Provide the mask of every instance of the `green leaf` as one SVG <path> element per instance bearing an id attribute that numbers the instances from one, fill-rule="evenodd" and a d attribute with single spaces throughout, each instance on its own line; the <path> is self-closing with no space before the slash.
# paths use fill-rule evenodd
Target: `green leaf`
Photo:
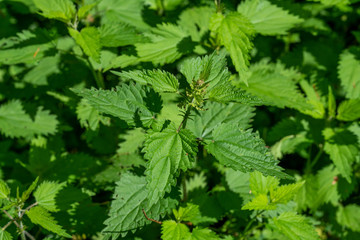
<path id="1" fill-rule="evenodd" d="M 358 157 L 359 149 L 356 143 L 356 136 L 348 130 L 342 129 L 336 129 L 326 128 L 323 132 L 325 139 L 324 151 L 331 156 L 329 157 L 334 163 L 337 169 L 338 169 L 342 176 L 346 178 L 349 183 L 351 183 L 352 168 L 352 164 Z"/>
<path id="2" fill-rule="evenodd" d="M 291 14 L 287 11 L 277 6 L 266 0 L 247 0 L 239 5 L 237 9 L 241 14 L 250 20 L 253 25 L 255 30 L 259 33 L 265 35 L 273 35 L 284 34 L 295 25 L 303 22 L 303 20 L 298 17 Z"/>
<path id="3" fill-rule="evenodd" d="M 33 0 L 33 1 L 36 6 L 41 12 L 40 14 L 47 18 L 60 20 L 66 23 L 68 23 L 74 20 L 75 12 L 75 7 L 71 0 L 50 0 L 52 1 L 44 0 Z"/>
<path id="4" fill-rule="evenodd" d="M 0 50 L 0 63 L 8 65 L 10 65 L 22 63 L 35 63 L 39 60 L 43 58 L 45 54 L 49 49 L 53 48 L 53 45 L 49 43 L 44 43 L 42 44 L 37 44 L 26 46 L 20 48 L 16 48 L 6 49 Z"/>
<path id="5" fill-rule="evenodd" d="M 300 188 L 296 197 L 295 200 L 297 202 L 300 209 L 305 209 L 308 207 L 313 210 L 315 210 L 323 204 L 326 203 L 330 203 L 335 206 L 337 206 L 340 199 L 337 189 L 338 185 L 337 181 L 334 180 L 338 178 L 339 172 L 332 164 L 320 170 L 315 176 L 311 175 L 307 175 L 300 180 L 305 180 L 305 184 Z"/>
<path id="6" fill-rule="evenodd" d="M 360 118 L 360 97 L 359 99 L 355 99 L 345 100 L 342 102 L 340 104 L 338 108 L 338 113 L 336 117 L 338 119 L 344 121 L 354 121 Z"/>
<path id="7" fill-rule="evenodd" d="M 178 23 L 180 26 L 190 34 L 193 41 L 200 42 L 202 37 L 208 32 L 210 19 L 214 12 L 214 7 L 203 6 L 201 7 L 194 7 L 188 8 L 181 12 Z"/>
<path id="8" fill-rule="evenodd" d="M 194 219 L 196 222 L 196 218 L 201 214 L 199 208 L 199 206 L 188 202 L 185 208 L 181 207 L 180 206 L 179 210 L 173 209 L 173 212 L 175 217 L 178 222 L 184 221 L 188 221 L 194 223 Z"/>
<path id="9" fill-rule="evenodd" d="M 102 23 L 108 24 L 121 22 L 126 23 L 144 31 L 150 28 L 148 24 L 143 21 L 144 5 L 144 0 L 133 0 L 129 1 L 125 0 L 102 0 L 98 6 L 98 10 L 103 13 L 102 16 Z"/>
<path id="10" fill-rule="evenodd" d="M 149 84 L 153 87 L 155 91 L 160 92 L 177 92 L 179 88 L 179 83 L 176 77 L 172 74 L 168 72 L 160 70 L 145 70 L 141 71 L 137 70 L 136 71 L 120 72 L 114 72 L 113 70 L 113 73 L 119 76 L 125 80 L 133 80 L 142 84 Z"/>
<path id="11" fill-rule="evenodd" d="M 276 205 L 271 203 L 270 202 L 267 195 L 265 194 L 259 194 L 249 202 L 244 205 L 241 209 L 244 210 L 272 210 L 276 209 Z"/>
<path id="12" fill-rule="evenodd" d="M 85 4 L 78 9 L 77 15 L 79 19 L 83 19 L 86 18 L 89 12 L 90 11 L 97 5 L 98 5 L 100 1 L 99 0 L 95 2 L 90 4 Z"/>
<path id="13" fill-rule="evenodd" d="M 46 229 L 52 232 L 64 237 L 71 238 L 71 235 L 67 234 L 65 230 L 60 226 L 59 226 L 55 220 L 45 208 L 38 206 L 36 206 L 27 211 L 26 214 L 30 219 L 32 223 L 37 224 Z"/>
<path id="14" fill-rule="evenodd" d="M 307 111 L 312 113 L 313 109 L 312 105 L 308 104 L 306 99 L 300 92 L 295 82 L 303 77 L 298 72 L 293 69 L 286 69 L 281 63 L 274 64 L 267 61 L 262 61 L 251 66 L 249 73 L 245 76 L 248 86 L 247 86 L 239 81 L 238 84 L 249 93 L 265 101 L 265 104 L 276 106 L 281 108 L 286 107 L 294 108 L 303 112 Z"/>
<path id="15" fill-rule="evenodd" d="M 265 176 L 259 172 L 257 171 L 255 171 L 250 173 L 250 180 L 249 178 L 251 193 L 255 195 L 262 194 L 266 194 L 274 189 L 278 187 L 279 183 L 279 179 L 276 178 L 271 176 Z"/>
<path id="16" fill-rule="evenodd" d="M 100 33 L 98 29 L 94 27 L 84 27 L 79 33 L 78 31 L 71 28 L 67 28 L 70 34 L 75 40 L 77 44 L 81 47 L 86 55 L 93 58 L 96 62 L 100 63 L 100 52 L 101 48 L 100 37 Z"/>
<path id="17" fill-rule="evenodd" d="M 298 183 L 283 185 L 278 187 L 274 189 L 270 189 L 270 198 L 272 203 L 281 204 L 285 204 L 292 200 L 302 186 L 303 186 L 304 182 L 298 182 Z"/>
<path id="18" fill-rule="evenodd" d="M 46 57 L 42 58 L 37 65 L 33 68 L 24 76 L 23 81 L 38 86 L 48 85 L 49 84 L 48 80 L 49 76 L 56 74 L 60 74 L 61 73 L 59 67 L 60 59 L 60 55 L 55 55 L 57 56 Z"/>
<path id="19" fill-rule="evenodd" d="M 28 188 L 27 190 L 22 193 L 21 201 L 24 202 L 28 199 L 30 195 L 35 189 L 37 185 L 39 178 L 40 177 L 37 177 Z"/>
<path id="20" fill-rule="evenodd" d="M 228 168 L 225 173 L 225 177 L 227 185 L 228 185 L 230 190 L 236 193 L 241 194 L 239 195 L 245 199 L 248 199 L 251 195 L 251 190 L 249 185 L 250 174 L 248 173 L 244 173 L 240 171 L 236 171 L 230 168 Z"/>
<path id="21" fill-rule="evenodd" d="M 88 128 L 94 131 L 99 127 L 100 122 L 104 124 L 105 125 L 110 125 L 110 120 L 108 117 L 102 116 L 96 108 L 91 105 L 90 104 L 87 99 L 83 98 L 78 104 L 76 108 L 77 117 L 78 117 L 81 126 L 87 128 Z"/>
<path id="22" fill-rule="evenodd" d="M 293 212 L 285 212 L 281 214 L 280 215 L 280 216 L 272 219 L 271 224 L 274 228 L 277 232 L 278 231 L 288 237 L 288 239 L 293 240 L 313 240 L 320 239 L 313 226 L 312 227 L 304 217 Z"/>
<path id="23" fill-rule="evenodd" d="M 149 218 L 159 220 L 160 217 L 164 217 L 166 213 L 170 211 L 170 209 L 175 208 L 176 200 L 172 198 L 168 197 L 163 198 L 153 204 L 149 204 L 148 196 L 149 192 L 146 187 L 146 178 L 137 176 L 130 173 L 124 173 L 116 184 L 117 184 L 114 195 L 114 200 L 112 201 L 109 213 L 109 218 L 104 223 L 106 227 L 103 231 L 104 239 L 116 239 L 120 236 L 124 237 L 128 231 L 134 231 L 152 222 L 147 220 L 144 215 L 142 209 L 143 209 Z"/>
<path id="24" fill-rule="evenodd" d="M 223 123 L 213 130 L 213 140 L 207 142 L 206 148 L 219 162 L 236 170 L 247 172 L 256 170 L 261 172 L 266 175 L 273 175 L 282 178 L 286 178 L 290 176 L 282 172 L 282 168 L 277 165 L 278 161 L 273 158 L 262 139 L 258 135 L 251 132 L 251 130 L 242 130 L 237 124 Z"/>
<path id="25" fill-rule="evenodd" d="M 346 50 L 340 55 L 340 59 L 338 67 L 338 74 L 341 81 L 341 84 L 345 91 L 346 95 L 347 98 L 352 99 L 360 98 L 360 61 L 357 55 L 348 50 Z"/>
<path id="26" fill-rule="evenodd" d="M 188 237 L 184 239 L 186 240 L 220 240 L 221 238 L 217 236 L 214 232 L 209 229 L 205 228 L 194 228 L 191 233 L 191 234 L 187 236 Z"/>
<path id="27" fill-rule="evenodd" d="M 82 89 L 84 90 L 73 89 L 74 92 L 80 96 L 88 100 L 91 105 L 101 113 L 108 114 L 119 118 L 127 122 L 130 126 L 141 125 L 148 127 L 154 122 L 155 114 L 160 112 L 161 104 L 159 103 L 160 97 L 153 92 L 149 88 L 145 88 L 138 84 L 134 84 L 130 83 L 129 85 L 123 84 L 112 90 Z"/>
<path id="28" fill-rule="evenodd" d="M 149 194 L 149 200 L 150 204 L 154 204 L 161 198 L 164 196 L 165 192 L 170 192 L 171 188 L 171 185 L 175 185 L 176 179 L 173 178 L 178 175 L 180 169 L 184 171 L 192 167 L 197 151 L 197 145 L 195 137 L 189 130 L 183 129 L 178 132 L 174 124 L 170 124 L 167 128 L 159 132 L 155 131 L 149 133 L 145 142 L 143 152 L 145 152 L 144 157 L 149 160 L 147 164 L 147 168 L 145 172 L 147 178 Z"/>
<path id="29" fill-rule="evenodd" d="M 354 204 L 350 204 L 344 207 L 340 205 L 336 213 L 336 219 L 339 224 L 347 227 L 354 231 L 360 232 L 360 207 Z"/>
<path id="30" fill-rule="evenodd" d="M 101 45 L 105 47 L 117 47 L 129 45 L 133 45 L 137 43 L 147 42 L 148 40 L 146 37 L 141 34 L 133 27 L 129 25 L 121 23 L 111 23 L 113 24 L 108 23 L 110 24 L 105 24 L 100 27 L 99 31 L 100 33 Z"/>
<path id="31" fill-rule="evenodd" d="M 253 117 L 255 117 L 254 108 L 247 105 L 236 103 L 223 104 L 214 102 L 207 102 L 204 107 L 207 111 L 200 111 L 195 114 L 195 116 L 188 120 L 187 124 L 187 128 L 193 132 L 197 138 L 207 139 L 211 139 L 212 132 L 216 126 L 222 123 L 237 123 L 243 129 L 249 128 Z"/>
<path id="32" fill-rule="evenodd" d="M 119 148 L 117 151 L 118 154 L 129 154 L 136 153 L 138 149 L 143 143 L 145 139 L 145 132 L 140 128 L 134 128 L 136 129 L 129 130 L 125 133 L 127 134 L 122 134 L 121 133 L 120 138 L 124 140 L 123 142 L 119 143 Z"/>
<path id="33" fill-rule="evenodd" d="M 349 0 L 310 0 L 316 2 L 320 2 L 326 6 L 335 6 L 342 7 L 347 5 L 351 3 L 350 2 Z"/>
<path id="34" fill-rule="evenodd" d="M 242 75 L 248 68 L 250 56 L 249 54 L 251 49 L 254 47 L 251 41 L 255 33 L 253 26 L 249 20 L 241 14 L 236 12 L 232 12 L 225 16 L 218 14 L 214 15 L 211 21 L 210 25 L 210 29 L 216 34 L 217 34 L 221 42 L 225 47 L 230 54 L 232 60 L 237 71 Z"/>
<path id="35" fill-rule="evenodd" d="M 135 45 L 140 61 L 147 62 L 149 61 L 156 65 L 163 65 L 169 63 L 171 63 L 180 58 L 183 54 L 191 52 L 194 44 L 192 43 L 191 39 L 186 32 L 177 25 L 169 24 L 164 23 L 152 29 L 152 33 L 154 33 L 149 36 L 152 42 L 148 43 L 139 43 L 135 44 Z"/>
<path id="36" fill-rule="evenodd" d="M 40 206 L 51 212 L 55 212 L 60 210 L 58 208 L 56 205 L 55 199 L 60 190 L 65 186 L 65 182 L 60 184 L 55 182 L 44 181 L 44 182 L 40 184 L 34 193 L 34 198 L 35 196 L 36 201 L 39 205 Z"/>
<path id="37" fill-rule="evenodd" d="M 0 106 L 0 130 L 5 136 L 12 137 L 20 137 L 31 138 L 37 135 L 47 135 L 56 133 L 57 129 L 58 122 L 55 115 L 49 115 L 49 111 L 45 110 L 42 110 L 42 107 L 39 107 L 33 120 L 23 109 L 21 102 L 17 100 L 13 100 Z"/>
<path id="38" fill-rule="evenodd" d="M 10 233 L 6 231 L 1 228 L 0 229 L 0 240 L 12 240 L 13 238 Z"/>
<path id="39" fill-rule="evenodd" d="M 0 180 L 0 199 L 5 199 L 9 198 L 10 193 L 10 189 L 6 183 L 2 180 Z"/>
<path id="40" fill-rule="evenodd" d="M 172 220 L 167 220 L 169 221 L 164 221 L 162 224 L 162 234 L 161 239 L 166 240 L 182 240 L 187 238 L 190 233 L 188 228 L 185 224 L 179 223 L 176 222 Z"/>

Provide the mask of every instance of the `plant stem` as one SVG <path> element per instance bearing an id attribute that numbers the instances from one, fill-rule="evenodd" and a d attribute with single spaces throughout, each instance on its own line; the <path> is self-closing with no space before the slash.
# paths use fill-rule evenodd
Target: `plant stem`
<path id="1" fill-rule="evenodd" d="M 265 211 L 263 210 L 262 210 L 258 212 L 255 217 L 251 219 L 251 220 L 246 226 L 244 231 L 244 235 L 243 233 L 241 239 L 246 239 L 245 237 L 255 229 L 258 227 L 260 226 L 255 226 L 255 228 L 254 227 L 250 228 L 251 226 L 257 218 L 259 216 Z"/>
<path id="2" fill-rule="evenodd" d="M 191 106 L 187 106 L 187 109 L 184 116 L 182 121 L 179 126 L 177 130 L 177 132 L 180 132 L 181 128 L 184 127 L 185 127 L 186 123 L 187 120 L 190 115 L 191 109 L 192 107 Z"/>
<path id="3" fill-rule="evenodd" d="M 21 238 L 22 240 L 26 240 L 26 234 L 25 236 L 24 226 L 22 222 L 22 214 L 21 210 L 22 211 L 20 207 L 18 207 L 18 212 L 19 222 L 20 228 L 19 226 L 21 233 Z"/>
<path id="4" fill-rule="evenodd" d="M 142 211 L 146 219 L 153 222 L 160 224 L 162 224 L 162 222 L 148 217 L 144 209 L 142 209 Z"/>
<path id="5" fill-rule="evenodd" d="M 34 203 L 26 208 L 27 209 L 22 210 L 21 217 L 20 215 L 21 219 L 25 213 L 25 212 L 38 205 L 38 202 L 36 202 Z"/>
<path id="6" fill-rule="evenodd" d="M 2 229 L 3 232 L 12 222 L 13 221 L 9 221 Z"/>
<path id="7" fill-rule="evenodd" d="M 158 11 L 158 15 L 162 16 L 164 13 L 164 5 L 163 0 L 156 0 L 156 3 Z"/>
<path id="8" fill-rule="evenodd" d="M 320 148 L 319 152 L 317 154 L 311 164 L 311 168 L 313 168 L 316 164 L 320 158 L 323 152 L 323 144 L 320 144 L 319 148 Z"/>
<path id="9" fill-rule="evenodd" d="M 183 201 L 186 202 L 188 197 L 187 193 L 186 178 L 184 174 L 182 181 L 183 193 Z"/>
<path id="10" fill-rule="evenodd" d="M 106 89 L 105 88 L 105 86 L 103 77 L 101 73 L 101 72 L 95 70 L 92 65 L 89 59 L 90 58 L 87 58 L 87 62 L 91 71 L 96 82 L 98 88 Z"/>

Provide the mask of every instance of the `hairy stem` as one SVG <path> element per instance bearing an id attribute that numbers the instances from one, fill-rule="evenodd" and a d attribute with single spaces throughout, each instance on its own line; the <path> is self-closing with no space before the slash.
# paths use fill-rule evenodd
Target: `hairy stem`
<path id="1" fill-rule="evenodd" d="M 162 224 L 162 222 L 148 217 L 144 209 L 142 209 L 142 211 L 146 219 L 153 222 L 160 224 Z"/>
<path id="2" fill-rule="evenodd" d="M 11 225 L 12 221 L 9 221 L 2 229 L 3 232 L 7 227 Z"/>
<path id="3" fill-rule="evenodd" d="M 92 65 L 89 59 L 90 58 L 87 58 L 87 62 L 91 71 L 92 74 L 94 78 L 98 88 L 106 89 L 105 88 L 105 86 L 103 77 L 101 73 L 101 72 L 95 70 Z"/>
<path id="4" fill-rule="evenodd" d="M 241 239 L 247 239 L 246 237 L 255 229 L 259 226 L 256 225 L 255 227 L 251 227 L 254 222 L 256 221 L 257 217 L 261 215 L 264 211 L 265 210 L 262 210 L 258 212 L 255 217 L 250 220 L 246 226 L 243 234 L 242 235 Z"/>
<path id="5" fill-rule="evenodd" d="M 179 126 L 177 130 L 177 132 L 180 132 L 181 128 L 186 126 L 186 122 L 189 116 L 190 116 L 191 108 L 192 108 L 191 106 L 187 106 L 187 109 L 185 113 L 182 121 Z"/>
<path id="6" fill-rule="evenodd" d="M 156 3 L 158 11 L 158 15 L 162 16 L 164 13 L 164 5 L 163 0 L 156 0 Z"/>

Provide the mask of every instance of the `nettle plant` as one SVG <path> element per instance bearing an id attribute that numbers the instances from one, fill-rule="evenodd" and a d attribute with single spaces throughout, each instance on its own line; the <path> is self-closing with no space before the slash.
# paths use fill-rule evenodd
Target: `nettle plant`
<path id="1" fill-rule="evenodd" d="M 359 32 L 356 20 L 360 20 L 356 0 L 279 1 L 261 0 L 229 1 L 127 0 L 28 0 L 2 0 L 0 4 L 0 16 L 4 12 L 10 33 L 0 40 L 0 174 L 0 195 L 1 219 L 0 240 L 23 239 L 60 239 L 64 238 L 85 239 L 173 239 L 358 239 L 360 230 L 359 220 L 360 136 L 360 89 Z M 15 18 L 24 14 L 30 23 L 19 24 Z M 352 37 L 346 33 L 354 29 Z"/>
<path id="2" fill-rule="evenodd" d="M 137 81 L 122 84 L 112 90 L 92 89 L 72 89 L 80 96 L 101 113 L 117 117 L 125 121 L 128 126 L 145 129 L 136 136 L 144 140 L 142 151 L 147 162 L 143 176 L 132 173 L 126 173 L 122 175 L 115 190 L 115 195 L 110 210 L 110 217 L 104 222 L 107 226 L 103 231 L 106 239 L 116 239 L 120 236 L 125 236 L 128 231 L 133 231 L 152 221 L 162 225 L 162 239 L 220 239 L 217 235 L 206 226 L 214 221 L 207 216 L 206 210 L 200 210 L 197 201 L 206 201 L 206 199 L 187 199 L 187 172 L 198 164 L 205 164 L 209 159 L 203 155 L 211 154 L 221 166 L 226 166 L 230 179 L 242 172 L 256 172 L 242 176 L 244 180 L 235 182 L 246 185 L 248 202 L 240 209 L 245 210 L 256 210 L 256 214 L 246 227 L 244 232 L 240 234 L 245 238 L 254 230 L 253 222 L 259 215 L 267 219 L 267 224 L 285 235 L 289 235 L 288 231 L 296 232 L 295 237 L 304 237 L 316 238 L 317 234 L 305 218 L 289 208 L 265 214 L 265 210 L 276 210 L 278 204 L 286 204 L 292 199 L 304 182 L 280 185 L 279 179 L 292 178 L 284 173 L 261 138 L 249 128 L 254 108 L 246 104 L 258 104 L 260 100 L 248 95 L 244 91 L 233 86 L 230 80 L 231 75 L 227 68 L 224 52 L 208 56 L 188 59 L 183 62 L 180 69 L 186 80 L 187 85 L 184 90 L 179 88 L 179 81 L 173 74 L 159 70 L 113 72 L 123 79 Z M 178 113 L 158 115 L 161 111 L 162 104 L 161 93 L 172 93 L 177 100 Z M 182 186 L 182 193 L 180 197 L 184 206 L 175 211 L 180 186 Z M 160 218 L 164 216 L 173 209 L 174 221 L 170 219 L 160 222 Z M 214 194 L 220 198 L 226 197 L 226 191 L 218 189 Z M 204 153 L 197 153 L 200 148 Z M 270 175 L 275 177 L 264 177 L 264 175 Z"/>

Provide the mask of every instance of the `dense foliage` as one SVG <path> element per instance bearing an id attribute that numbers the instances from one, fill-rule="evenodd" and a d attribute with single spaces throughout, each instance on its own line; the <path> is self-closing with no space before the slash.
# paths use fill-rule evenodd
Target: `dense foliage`
<path id="1" fill-rule="evenodd" d="M 360 1 L 356 0 L 222 0 L 0 0 L 0 240 L 25 239 L 162 239 L 166 240 L 267 239 L 309 240 L 314 239 L 360 239 L 360 202 L 359 193 L 360 171 Z"/>

